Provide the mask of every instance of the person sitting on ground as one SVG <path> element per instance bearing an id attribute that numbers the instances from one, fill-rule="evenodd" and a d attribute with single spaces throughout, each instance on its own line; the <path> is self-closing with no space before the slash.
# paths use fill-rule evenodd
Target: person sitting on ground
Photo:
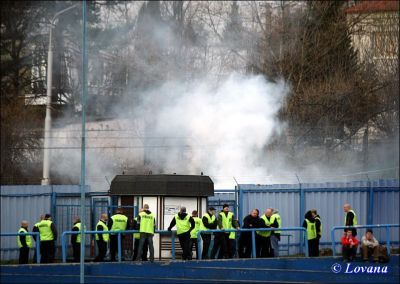
<path id="1" fill-rule="evenodd" d="M 351 230 L 347 230 L 344 234 L 341 240 L 342 246 L 343 261 L 353 261 L 356 255 L 358 244 L 359 242 L 356 237 L 353 236 Z"/>
<path id="2" fill-rule="evenodd" d="M 378 263 L 379 259 L 379 243 L 375 237 L 373 235 L 373 230 L 369 229 L 362 238 L 361 243 L 361 252 L 363 260 L 364 261 L 368 261 L 369 257 L 373 254 L 373 261 Z"/>

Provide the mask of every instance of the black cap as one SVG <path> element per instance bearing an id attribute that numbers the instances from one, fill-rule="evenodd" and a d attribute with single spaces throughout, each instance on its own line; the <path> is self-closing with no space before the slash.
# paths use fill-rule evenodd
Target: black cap
<path id="1" fill-rule="evenodd" d="M 224 208 L 229 207 L 229 205 L 228 204 L 224 204 L 223 207 Z"/>
<path id="2" fill-rule="evenodd" d="M 208 208 L 209 211 L 216 210 L 215 208 L 211 206 L 211 207 Z"/>
<path id="3" fill-rule="evenodd" d="M 45 214 L 45 218 L 48 219 L 46 218 L 51 218 L 51 214 Z"/>

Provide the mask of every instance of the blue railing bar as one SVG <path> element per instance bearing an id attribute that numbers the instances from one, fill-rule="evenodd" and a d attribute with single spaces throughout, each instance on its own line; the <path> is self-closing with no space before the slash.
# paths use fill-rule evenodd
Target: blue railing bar
<path id="1" fill-rule="evenodd" d="M 0 237 L 5 236 L 22 236 L 27 235 L 36 236 L 36 243 L 35 241 L 36 249 L 36 259 L 37 263 L 40 263 L 40 233 L 38 232 L 28 232 L 26 233 L 0 233 Z"/>
<path id="2" fill-rule="evenodd" d="M 335 241 L 335 231 L 338 230 L 347 229 L 368 228 L 386 228 L 386 243 L 388 254 L 389 256 L 390 254 L 390 228 L 395 227 L 400 227 L 400 224 L 378 224 L 374 225 L 365 225 L 345 226 L 336 226 L 332 227 L 331 232 L 331 243 L 333 255 L 337 254 L 336 253 L 336 244 L 339 243 Z"/>
<path id="3" fill-rule="evenodd" d="M 201 233 L 210 233 L 223 232 L 227 233 L 232 232 L 252 232 L 252 255 L 254 258 L 256 254 L 256 250 L 255 233 L 253 232 L 262 231 L 296 231 L 305 232 L 304 236 L 303 234 L 304 239 L 307 235 L 307 230 L 303 227 L 287 227 L 285 228 L 266 228 L 238 229 L 234 229 L 212 230 L 199 230 L 197 233 L 198 250 L 197 253 L 199 256 L 200 261 L 201 259 Z M 308 242 L 306 241 L 304 242 L 305 248 L 305 256 L 308 257 Z"/>
<path id="4" fill-rule="evenodd" d="M 140 231 L 138 230 L 126 230 L 124 231 L 85 231 L 82 233 L 87 234 L 117 234 L 118 236 L 118 261 L 120 262 L 122 261 L 121 244 L 121 234 L 129 234 L 140 233 Z M 65 242 L 66 235 L 81 234 L 81 232 L 79 231 L 64 231 L 62 234 L 61 238 L 62 260 L 64 262 L 66 262 L 67 258 L 66 251 L 66 240 Z M 170 234 L 172 235 L 172 239 L 171 248 L 172 259 L 175 260 L 175 231 L 159 230 L 155 230 L 155 233 L 162 234 Z"/>

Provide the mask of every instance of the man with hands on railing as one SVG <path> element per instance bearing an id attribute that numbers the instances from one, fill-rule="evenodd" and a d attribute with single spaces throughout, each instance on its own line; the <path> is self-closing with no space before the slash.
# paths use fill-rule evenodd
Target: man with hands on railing
<path id="1" fill-rule="evenodd" d="M 210 230 L 214 230 L 217 228 L 217 224 L 216 215 L 215 217 L 216 210 L 213 206 L 209 207 L 207 213 L 204 214 L 202 218 L 201 228 L 199 228 L 203 231 Z M 208 259 L 208 253 L 210 245 L 212 233 L 208 233 L 204 232 L 200 234 L 203 241 L 202 259 Z"/>
<path id="2" fill-rule="evenodd" d="M 19 254 L 19 264 L 28 264 L 29 256 L 29 251 L 32 246 L 32 240 L 30 235 L 21 235 L 17 236 L 17 241 L 20 253 Z M 25 220 L 21 221 L 21 226 L 17 233 L 28 233 L 28 229 L 29 223 Z"/>
<path id="3" fill-rule="evenodd" d="M 232 251 L 230 239 L 231 234 L 235 234 L 235 232 L 222 232 L 215 234 L 214 242 L 214 246 L 211 253 L 211 259 L 214 259 L 219 249 L 220 251 L 219 258 L 232 258 Z M 220 230 L 229 229 L 240 229 L 239 225 L 232 212 L 231 213 L 229 207 L 228 203 L 223 205 L 223 210 L 219 213 L 218 218 L 218 226 Z"/>
<path id="4" fill-rule="evenodd" d="M 280 231 L 272 231 L 271 234 L 271 239 L 270 237 L 272 251 L 274 257 L 279 257 L 279 247 L 280 235 Z M 271 210 L 273 210 L 272 218 L 273 220 L 271 226 L 272 227 L 276 228 L 280 228 L 282 227 L 281 220 L 278 209 L 274 208 L 271 208 Z"/>
<path id="5" fill-rule="evenodd" d="M 98 248 L 98 254 L 95 260 L 95 261 L 103 262 L 107 251 L 107 244 L 109 240 L 109 234 L 96 234 L 96 236 L 95 236 Z M 102 213 L 99 221 L 96 226 L 96 230 L 99 231 L 108 231 L 107 223 L 108 219 L 108 215 L 106 213 Z"/>
<path id="6" fill-rule="evenodd" d="M 257 257 L 261 257 L 263 258 L 268 257 L 272 257 L 274 256 L 274 252 L 271 246 L 271 236 L 272 232 L 270 231 L 257 231 L 256 242 L 257 252 L 256 250 Z M 269 228 L 273 227 L 277 228 L 279 226 L 278 223 L 277 219 L 272 217 L 273 213 L 273 209 L 272 208 L 268 208 L 265 212 L 260 218 L 261 219 L 260 228 Z"/>
<path id="7" fill-rule="evenodd" d="M 179 213 L 175 215 L 170 224 L 167 231 L 171 231 L 175 225 L 177 229 L 177 235 L 183 252 L 182 259 L 185 260 L 191 260 L 190 237 L 191 231 L 195 228 L 195 224 L 194 220 L 190 215 L 186 213 L 186 207 L 182 206 Z"/>
<path id="8" fill-rule="evenodd" d="M 143 248 L 146 241 L 147 241 L 150 254 L 150 262 L 154 262 L 154 254 L 153 235 L 154 237 L 156 223 L 155 222 L 155 217 L 153 213 L 149 210 L 149 205 L 144 203 L 143 207 L 143 211 L 139 213 L 139 215 L 137 219 L 137 221 L 139 225 L 140 237 L 139 243 L 138 256 L 142 256 L 143 252 Z"/>
<path id="9" fill-rule="evenodd" d="M 111 216 L 111 217 L 108 221 L 108 229 L 111 231 L 123 231 L 129 229 L 128 226 L 128 217 L 123 214 L 123 210 L 120 208 L 118 208 L 115 215 Z M 116 256 L 118 248 L 118 235 L 116 234 L 111 234 L 110 237 L 110 249 L 111 261 L 116 261 Z M 121 241 L 123 237 L 123 235 L 122 234 L 121 237 Z M 122 242 L 121 244 L 121 250 L 122 248 Z"/>
<path id="10" fill-rule="evenodd" d="M 132 261 L 138 260 L 138 255 L 140 239 L 140 231 L 139 233 L 135 233 L 133 234 L 134 242 L 134 249 L 132 259 Z M 144 243 L 143 252 L 141 256 L 140 257 L 142 261 L 147 261 L 148 245 L 148 243 L 147 238 Z M 138 216 L 137 216 L 133 218 L 132 222 L 132 226 L 131 226 L 133 230 L 140 230 L 140 225 L 138 222 Z M 142 207 L 139 211 L 139 215 L 142 212 L 144 212 L 144 210 Z"/>

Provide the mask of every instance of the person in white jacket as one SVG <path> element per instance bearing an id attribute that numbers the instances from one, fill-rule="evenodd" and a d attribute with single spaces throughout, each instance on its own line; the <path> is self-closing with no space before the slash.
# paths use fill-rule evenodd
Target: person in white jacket
<path id="1" fill-rule="evenodd" d="M 369 257 L 373 254 L 373 261 L 378 263 L 379 259 L 379 243 L 375 237 L 373 235 L 373 230 L 369 229 L 362 238 L 361 243 L 361 249 L 362 257 L 364 261 L 368 261 Z"/>

